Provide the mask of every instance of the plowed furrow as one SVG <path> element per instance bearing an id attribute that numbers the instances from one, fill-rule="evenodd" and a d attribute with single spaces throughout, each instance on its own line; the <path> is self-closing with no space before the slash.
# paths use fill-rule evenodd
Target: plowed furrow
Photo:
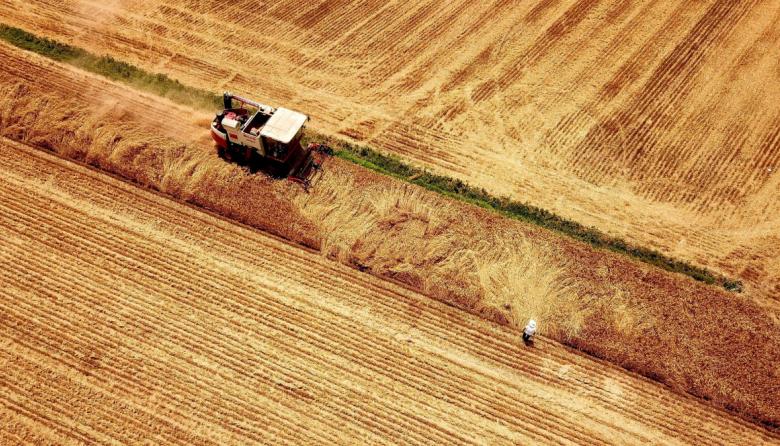
<path id="1" fill-rule="evenodd" d="M 288 401 L 272 394 L 265 396 L 255 394 L 253 405 L 246 405 L 247 411 L 237 410 L 225 403 L 231 399 L 223 394 L 207 396 L 196 404 L 187 401 L 178 404 L 186 413 L 173 414 L 184 418 L 204 412 L 209 413 L 211 417 L 228 420 L 240 417 L 244 426 L 279 426 L 295 430 L 286 418 L 275 413 L 281 407 L 299 411 L 297 419 L 307 413 Z M 135 375 L 126 374 L 127 364 L 121 363 L 104 367 L 106 373 L 111 373 L 114 383 L 121 383 L 124 387 L 123 392 L 136 392 L 128 394 L 115 394 L 118 399 L 132 397 L 141 399 L 153 393 L 159 393 L 162 388 L 171 393 L 161 395 L 173 401 L 179 396 L 190 394 L 214 383 L 207 380 L 188 382 L 186 369 L 179 367 L 174 370 L 178 375 L 178 381 L 172 381 L 169 377 L 167 382 L 156 376 L 145 376 L 142 383 Z M 44 357 L 47 351 L 60 351 L 60 356 L 51 358 L 50 362 L 59 362 L 64 366 L 88 374 L 94 374 L 92 370 L 84 369 L 77 353 L 63 350 L 62 346 L 51 342 L 50 337 L 36 335 L 16 340 L 19 346 L 28 351 L 33 351 Z M 298 432 L 297 435 L 289 435 L 285 432 L 276 432 L 273 438 L 291 443 L 302 441 L 309 443 L 337 443 L 339 437 L 330 429 L 330 419 L 327 424 L 320 424 L 323 418 L 318 414 L 309 414 L 309 424 L 311 431 Z M 262 435 L 246 427 L 229 427 L 233 433 L 246 441 L 256 441 L 265 442 L 269 440 L 267 434 Z M 279 384 L 267 378 L 255 380 L 256 384 L 266 386 L 271 390 Z M 67 338 L 69 342 L 84 342 L 90 346 L 90 339 Z M 207 402 L 212 399 L 218 399 L 224 405 L 212 407 Z M 171 362 L 158 363 L 160 371 L 171 367 Z M 273 410 L 255 411 L 254 407 L 263 407 Z M 61 353 L 68 353 L 69 358 L 63 358 Z M 366 432 L 358 432 L 360 436 L 365 436 Z M 113 387 L 111 382 L 107 382 L 106 386 Z M 380 442 L 379 437 L 374 437 L 374 441 Z M 187 365 L 195 366 L 194 361 Z M 228 438 L 225 434 L 219 438 Z M 202 416 L 199 421 L 203 424 Z"/>
<path id="2" fill-rule="evenodd" d="M 87 442 L 86 436 L 91 436 L 90 443 L 142 442 L 147 436 L 143 433 L 147 426 L 154 425 L 158 427 L 155 436 L 168 444 L 190 444 L 194 442 L 206 444 L 218 444 L 193 436 L 185 431 L 178 432 L 178 437 L 164 431 L 163 423 L 151 422 L 140 413 L 127 407 L 118 399 L 106 398 L 96 392 L 87 390 L 63 377 L 48 370 L 43 370 L 36 364 L 23 360 L 8 366 L 14 371 L 23 369 L 24 373 L 8 374 L 0 378 L 0 386 L 8 390 L 9 397 L 22 405 L 28 406 L 32 404 L 36 413 L 48 414 L 51 421 L 49 427 L 53 427 L 60 423 L 85 433 L 81 440 Z M 70 395 L 67 399 L 63 398 L 55 399 L 48 397 L 48 392 L 59 395 Z M 69 410 L 76 415 L 70 419 L 60 417 Z M 36 389 L 42 381 L 46 383 L 45 391 Z M 123 437 L 124 432 L 131 432 L 130 436 Z"/>
<path id="3" fill-rule="evenodd" d="M 134 375 L 128 374 L 125 370 L 134 370 L 132 361 L 125 363 L 126 359 L 118 358 L 113 361 L 114 365 L 105 366 L 112 373 L 112 378 L 117 379 L 130 389 L 139 386 L 143 387 L 135 393 L 138 398 L 160 389 L 172 392 L 171 399 L 176 400 L 175 395 L 188 395 L 194 389 L 226 389 L 225 383 L 237 380 L 235 376 L 226 375 L 224 369 L 212 369 L 205 375 L 190 380 L 187 367 L 200 365 L 190 357 L 175 353 L 181 348 L 180 344 L 187 338 L 173 335 L 172 342 L 167 349 L 158 351 L 156 345 L 146 346 L 144 350 L 133 350 L 134 356 L 158 352 L 156 357 L 148 359 L 144 362 L 156 365 L 155 370 L 164 370 L 178 377 L 175 381 L 165 383 L 166 376 L 148 376 L 140 382 Z M 91 332 L 96 335 L 112 331 L 109 325 L 98 329 L 91 325 L 81 326 L 86 323 L 58 318 L 57 314 L 52 314 L 49 323 L 65 324 L 65 329 L 82 334 L 76 337 L 71 337 L 66 348 L 51 341 L 58 338 L 56 329 L 50 336 L 32 336 L 38 343 L 42 343 L 51 350 L 70 352 L 73 362 L 72 366 L 78 368 L 80 361 L 79 349 L 74 346 L 85 346 L 94 345 L 94 338 L 87 334 Z M 245 420 L 252 420 L 259 425 L 265 425 L 256 416 L 252 406 L 243 395 L 234 396 L 229 393 L 219 395 L 221 405 L 213 407 L 202 402 L 195 404 L 185 401 L 186 411 L 197 413 L 205 409 L 220 419 L 229 419 L 238 415 Z M 100 305 L 100 301 L 89 301 L 90 306 L 80 306 L 79 314 L 84 314 L 83 322 L 95 319 L 94 308 Z M 131 344 L 109 343 L 108 348 L 125 350 L 134 348 Z M 125 328 L 143 332 L 143 328 L 139 329 L 134 320 L 124 322 Z M 124 339 L 131 339 L 134 344 L 143 345 L 145 338 L 127 335 Z M 315 436 L 306 441 L 333 442 L 335 437 L 330 436 L 327 440 L 319 439 Z M 166 323 L 156 318 L 144 319 L 144 323 Z M 84 295 L 96 295 L 92 289 L 81 290 Z M 279 401 L 265 400 L 270 407 L 279 404 Z M 250 431 L 247 438 L 259 441 L 259 437 L 254 437 Z M 54 287 L 60 289 L 73 285 L 64 284 Z M 265 382 L 270 388 L 274 387 L 274 382 Z M 254 401 L 255 404 L 262 403 L 264 397 Z M 174 411 L 174 413 L 186 419 L 186 415 Z M 157 356 L 163 358 L 162 362 L 155 362 Z M 172 358 L 182 362 L 183 366 L 176 362 L 171 362 Z M 114 339 L 123 339 L 118 332 Z M 220 377 L 219 381 L 214 381 L 214 376 Z M 218 396 L 214 395 L 205 399 L 209 400 Z M 273 412 L 268 412 L 272 419 L 274 419 Z M 52 328 L 41 327 L 39 331 Z M 19 313 L 19 307 L 12 310 Z M 279 423 L 278 417 L 272 422 Z M 56 298 L 56 293 L 48 297 Z M 192 351 L 203 351 L 203 348 Z M 314 430 L 315 435 L 321 432 Z M 167 375 L 169 381 L 173 378 Z M 138 295 L 130 297 L 136 299 Z"/>
<path id="4" fill-rule="evenodd" d="M 51 446 L 85 444 L 81 442 L 76 442 L 73 438 L 68 438 L 62 433 L 67 433 L 67 430 L 58 430 L 48 427 L 49 420 L 43 418 L 39 415 L 13 403 L 7 399 L 0 398 L 0 425 L 4 428 L 0 430 L 0 444 L 39 445 Z"/>
<path id="5" fill-rule="evenodd" d="M 105 440 L 105 437 L 96 437 L 89 432 L 85 432 L 76 428 L 69 424 L 63 424 L 56 420 L 56 413 L 49 413 L 45 407 L 29 400 L 24 393 L 20 395 L 15 394 L 12 388 L 8 387 L 2 383 L 2 378 L 0 378 L 0 386 L 2 386 L 4 393 L 2 401 L 4 406 L 10 411 L 20 415 L 40 425 L 44 429 L 58 432 L 61 438 L 64 438 L 71 442 L 76 439 L 80 444 L 99 444 L 98 438 Z"/>

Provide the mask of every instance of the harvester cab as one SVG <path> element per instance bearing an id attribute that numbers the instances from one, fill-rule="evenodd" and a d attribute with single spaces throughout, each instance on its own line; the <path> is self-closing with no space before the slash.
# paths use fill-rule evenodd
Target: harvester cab
<path id="1" fill-rule="evenodd" d="M 221 157 L 247 166 L 253 171 L 262 170 L 274 177 L 286 177 L 291 181 L 299 183 L 307 190 L 321 169 L 325 156 L 331 152 L 325 145 L 313 144 L 304 149 L 301 145 L 303 130 L 309 117 L 301 113 L 284 108 L 275 108 L 225 92 L 223 96 L 224 109 L 217 113 L 211 125 L 211 135 L 216 143 L 218 152 Z M 238 102 L 239 106 L 235 107 L 233 102 Z"/>

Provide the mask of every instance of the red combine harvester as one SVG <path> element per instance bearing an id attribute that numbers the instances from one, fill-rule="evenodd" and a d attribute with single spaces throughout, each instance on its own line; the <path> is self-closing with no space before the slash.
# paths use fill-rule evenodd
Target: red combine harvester
<path id="1" fill-rule="evenodd" d="M 299 183 L 307 190 L 321 170 L 326 155 L 330 155 L 332 151 L 325 145 L 312 143 L 305 150 L 301 145 L 301 139 L 304 127 L 309 117 L 298 112 L 283 108 L 275 108 L 225 92 L 223 96 L 224 110 L 217 114 L 211 125 L 211 134 L 218 147 L 218 153 L 221 157 L 250 167 L 252 171 L 261 170 L 277 178 L 287 177 L 291 181 Z M 233 106 L 234 100 L 241 105 L 237 108 Z"/>

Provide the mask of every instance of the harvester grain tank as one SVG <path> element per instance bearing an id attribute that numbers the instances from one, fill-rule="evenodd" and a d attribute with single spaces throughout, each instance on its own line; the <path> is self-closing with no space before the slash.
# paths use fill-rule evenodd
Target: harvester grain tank
<path id="1" fill-rule="evenodd" d="M 304 128 L 309 117 L 301 113 L 284 108 L 276 108 L 226 92 L 223 95 L 224 110 L 217 113 L 211 125 L 211 134 L 222 157 L 263 170 L 275 177 L 285 177 L 308 188 L 317 172 L 321 170 L 325 155 L 330 153 L 330 149 L 320 144 L 311 144 L 304 149 L 301 144 Z M 233 102 L 238 102 L 239 106 L 235 107 Z"/>

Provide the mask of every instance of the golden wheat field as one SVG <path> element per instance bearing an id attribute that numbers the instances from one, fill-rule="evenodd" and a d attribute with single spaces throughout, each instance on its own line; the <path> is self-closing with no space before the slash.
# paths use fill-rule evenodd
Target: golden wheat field
<path id="1" fill-rule="evenodd" d="M 780 444 L 780 3 L 776 0 L 551 0 L 423 1 L 3 0 L 0 8 L 0 161 L 0 444 Z M 361 143 L 500 195 L 553 211 L 561 216 L 745 282 L 740 294 L 712 286 L 410 184 L 335 157 L 326 159 L 323 174 L 309 191 L 218 158 L 207 128 L 214 115 L 141 91 L 24 50 L 25 38 L 7 24 L 216 93 L 227 90 L 311 115 L 312 136 Z M 541 322 L 535 344 L 524 345 L 519 335 L 530 317 Z M 26 47 L 47 54 L 46 42 Z"/>
<path id="2" fill-rule="evenodd" d="M 220 444 L 593 444 L 640 443 L 673 444 L 729 443 L 736 438 L 752 444 L 769 444 L 779 438 L 690 398 L 673 394 L 657 384 L 540 339 L 534 349 L 522 348 L 515 333 L 392 284 L 326 260 L 322 256 L 3 138 L 0 144 L 0 308 L 0 444 Z"/>
<path id="3" fill-rule="evenodd" d="M 578 221 L 738 278 L 763 297 L 780 297 L 780 86 L 780 3 L 775 0 L 631 1 L 566 0 L 484 1 L 254 1 L 8 0 L 0 4 L 0 19 L 8 23 L 163 72 L 190 84 L 215 90 L 232 89 L 310 113 L 318 130 L 364 142 L 497 193 L 512 196 Z"/>
<path id="4" fill-rule="evenodd" d="M 327 258 L 406 287 L 518 331 L 530 316 L 541 322 L 541 334 L 668 385 L 671 391 L 696 395 L 751 420 L 776 426 L 780 419 L 780 395 L 775 390 L 780 379 L 775 357 L 780 345 L 777 312 L 758 305 L 750 295 L 733 294 L 584 245 L 518 221 L 509 220 L 333 158 L 326 163 L 325 175 L 308 194 L 299 187 L 246 171 L 217 157 L 212 145 L 198 142 L 205 119 L 197 112 L 0 43 L 0 59 L 7 61 L 0 69 L 0 135 L 92 166 L 315 250 Z M 160 132 L 157 124 L 174 110 L 184 116 L 170 132 Z"/>

